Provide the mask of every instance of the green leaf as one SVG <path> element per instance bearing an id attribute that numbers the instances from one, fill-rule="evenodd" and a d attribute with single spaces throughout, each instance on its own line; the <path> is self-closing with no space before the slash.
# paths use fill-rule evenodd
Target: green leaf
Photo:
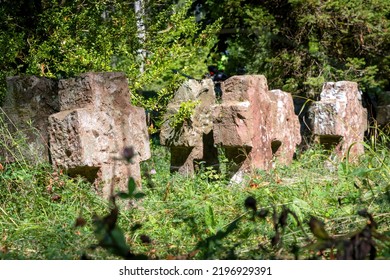
<path id="1" fill-rule="evenodd" d="M 133 197 L 136 199 L 140 199 L 146 196 L 144 193 L 136 193 L 136 195 L 135 193 Z"/>
<path id="2" fill-rule="evenodd" d="M 119 198 L 126 199 L 132 196 L 130 196 L 130 195 L 124 192 L 120 192 L 117 194 Z"/>
<path id="3" fill-rule="evenodd" d="M 216 233 L 215 227 L 216 228 L 215 216 L 212 208 L 211 205 L 207 205 L 209 206 L 205 209 L 205 222 L 209 230 L 214 234 Z"/>
<path id="4" fill-rule="evenodd" d="M 131 196 L 132 196 L 136 188 L 136 184 L 134 179 L 133 177 L 129 177 L 128 184 L 128 195 Z"/>
<path id="5" fill-rule="evenodd" d="M 299 221 L 303 221 L 305 217 L 306 214 L 310 212 L 311 208 L 309 204 L 305 201 L 301 199 L 297 198 L 294 198 L 293 201 L 292 205 L 290 206 L 292 211 L 295 213 L 298 218 Z"/>
<path id="6" fill-rule="evenodd" d="M 360 177 L 368 177 L 366 176 L 373 172 L 379 170 L 378 168 L 370 168 L 360 167 L 362 168 L 357 168 L 353 171 L 351 175 L 353 176 Z"/>
<path id="7" fill-rule="evenodd" d="M 115 227 L 111 232 L 112 244 L 113 249 L 114 253 L 115 253 L 121 256 L 126 256 L 130 248 L 129 247 L 126 242 L 126 239 L 123 232 L 120 227 Z"/>

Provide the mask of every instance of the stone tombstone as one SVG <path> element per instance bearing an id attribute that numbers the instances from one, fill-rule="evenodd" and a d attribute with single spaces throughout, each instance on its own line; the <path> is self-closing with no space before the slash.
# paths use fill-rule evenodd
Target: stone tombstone
<path id="1" fill-rule="evenodd" d="M 59 81 L 59 100 L 60 112 L 49 116 L 50 150 L 54 166 L 66 169 L 70 175 L 81 175 L 98 185 L 103 182 L 102 194 L 109 197 L 112 183 L 123 191 L 127 186 L 127 179 L 131 174 L 139 186 L 141 178 L 139 162 L 148 159 L 150 155 L 149 139 L 146 124 L 145 113 L 143 109 L 131 105 L 127 77 L 122 73 L 86 73 L 77 77 Z M 136 155 L 130 165 L 120 160 L 123 148 L 133 146 Z"/>
<path id="2" fill-rule="evenodd" d="M 273 167 L 275 163 L 287 164 L 291 163 L 296 147 L 301 141 L 299 120 L 294 111 L 294 107 L 291 94 L 278 90 L 268 90 L 267 79 L 261 75 L 245 75 L 231 77 L 222 84 L 222 103 L 214 108 L 214 136 L 215 144 L 220 145 L 224 148 L 227 158 L 236 164 L 233 179 L 239 183 L 242 179 L 242 175 L 256 168 L 267 170 Z"/>
<path id="3" fill-rule="evenodd" d="M 328 149 L 334 150 L 339 159 L 346 156 L 348 151 L 350 159 L 353 159 L 365 152 L 363 144 L 364 138 L 364 134 L 367 129 L 367 110 L 362 105 L 362 95 L 358 88 L 357 83 L 348 81 L 340 81 L 338 82 L 329 82 L 324 84 L 320 96 L 320 100 L 314 103 L 309 110 L 310 120 L 310 125 L 315 141 L 321 144 Z"/>
<path id="4" fill-rule="evenodd" d="M 0 146 L 0 150 L 5 162 L 11 162 L 22 159 L 36 163 L 37 162 L 49 161 L 48 140 L 48 116 L 59 111 L 58 90 L 58 81 L 42 77 L 32 76 L 16 76 L 7 78 L 7 91 L 2 109 L 0 112 L 1 121 L 5 124 L 10 134 L 6 133 L 0 136 L 1 142 L 8 147 Z M 11 143 L 20 137 L 24 138 L 26 141 L 18 142 L 18 146 Z"/>
<path id="5" fill-rule="evenodd" d="M 221 99 L 215 98 L 214 83 L 210 80 L 204 80 L 200 82 L 189 80 L 178 90 L 173 100 L 168 106 L 168 110 L 161 134 L 161 144 L 171 147 L 171 170 L 187 174 L 193 172 L 195 167 L 194 162 L 202 162 L 209 166 L 218 166 L 218 151 L 216 147 L 220 147 L 225 151 L 225 155 L 233 164 L 230 170 L 233 181 L 240 182 L 243 174 L 255 168 L 270 169 L 276 161 L 285 164 L 291 163 L 296 146 L 301 141 L 298 117 L 294 113 L 294 108 L 291 94 L 278 90 L 269 91 L 266 78 L 260 75 L 247 75 L 245 76 L 234 76 L 221 83 L 222 95 Z M 176 129 L 170 126 L 169 118 L 179 111 L 181 101 L 198 100 L 198 104 L 194 111 L 189 122 Z"/>
<path id="6" fill-rule="evenodd" d="M 205 79 L 200 82 L 195 80 L 188 80 L 179 88 L 174 97 L 168 106 L 164 122 L 161 128 L 160 137 L 161 144 L 169 147 L 171 152 L 171 171 L 179 171 L 180 173 L 187 174 L 193 173 L 197 166 L 202 163 L 208 166 L 214 166 L 218 164 L 218 154 L 217 149 L 213 143 L 213 109 L 216 102 L 214 91 L 214 85 L 212 79 Z M 171 126 L 171 121 L 179 111 L 181 103 L 191 101 L 197 102 L 190 119 L 186 121 L 180 126 L 175 128 Z"/>

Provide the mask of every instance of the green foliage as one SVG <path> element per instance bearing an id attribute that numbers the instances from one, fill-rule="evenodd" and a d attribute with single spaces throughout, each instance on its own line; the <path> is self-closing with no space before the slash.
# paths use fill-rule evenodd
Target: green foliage
<path id="1" fill-rule="evenodd" d="M 93 235 L 90 227 L 80 228 L 74 227 L 77 217 L 82 214 L 87 220 L 91 220 L 92 212 L 101 213 L 107 204 L 90 190 L 90 185 L 79 179 L 72 180 L 58 172 L 55 172 L 49 165 L 26 166 L 22 169 L 19 164 L 6 165 L 0 172 L 0 210 L 1 214 L 0 223 L 0 233 L 2 237 L 0 244 L 0 259 L 77 259 L 82 253 L 81 249 L 86 246 Z"/>
<path id="2" fill-rule="evenodd" d="M 212 180 L 218 180 L 223 181 L 223 179 L 226 179 L 226 174 L 222 173 L 215 169 L 215 167 L 211 166 L 204 167 L 203 164 L 203 162 L 201 162 L 201 167 L 199 171 L 199 175 L 201 179 L 214 181 Z"/>
<path id="3" fill-rule="evenodd" d="M 207 1 L 206 7 L 208 20 L 218 18 L 222 13 L 222 29 L 232 33 L 226 37 L 227 43 L 226 47 L 229 52 L 229 61 L 228 72 L 235 73 L 240 68 L 246 67 L 247 73 L 265 74 L 271 88 L 280 88 L 301 95 L 310 97 L 319 92 L 324 81 L 351 80 L 357 82 L 364 91 L 379 87 L 383 90 L 389 87 L 389 57 L 387 51 L 390 43 L 389 24 L 390 1 L 366 1 L 358 0 L 348 1 L 340 0 L 336 1 L 274 0 L 257 2 L 242 0 L 238 1 L 226 0 L 223 1 Z M 231 32 L 232 27 L 237 32 Z"/>
<path id="4" fill-rule="evenodd" d="M 4 98 L 5 93 L 6 89 L 6 77 L 11 76 L 17 74 L 20 68 L 20 64 L 18 62 L 23 56 L 20 50 L 23 49 L 25 33 L 18 28 L 19 24 L 15 17 L 10 14 L 12 10 L 11 7 L 2 4 L 0 7 L 0 49 L 1 53 L 0 62 L 0 105 Z"/>
<path id="5" fill-rule="evenodd" d="M 215 217 L 212 206 L 210 204 L 206 204 L 205 211 L 205 223 L 209 231 L 213 234 L 217 233 L 216 232 L 216 224 Z"/>
<path id="6" fill-rule="evenodd" d="M 41 14 L 37 29 L 38 34 L 45 33 L 45 37 L 38 37 L 34 36 L 29 39 L 31 45 L 29 52 L 27 73 L 59 78 L 72 76 L 89 71 L 117 71 L 123 57 L 135 68 L 134 53 L 136 52 L 137 44 L 134 12 L 132 6 L 124 1 L 105 1 L 67 1 L 60 5 L 57 1 L 49 1 L 46 8 Z"/>
<path id="7" fill-rule="evenodd" d="M 182 126 L 185 122 L 187 123 L 191 121 L 191 118 L 197 105 L 199 104 L 199 101 L 193 101 L 189 100 L 181 103 L 178 112 L 169 118 L 170 126 L 174 128 L 178 128 Z"/>
<path id="8" fill-rule="evenodd" d="M 190 76 L 200 79 L 207 70 L 207 58 L 213 47 L 217 41 L 217 33 L 219 29 L 219 22 L 209 25 L 204 28 L 196 22 L 194 16 L 188 16 L 192 1 L 185 0 L 180 6 L 175 4 L 157 14 L 146 23 L 148 27 L 145 41 L 142 47 L 147 53 L 144 63 L 144 72 L 137 75 L 129 76 L 132 92 L 136 92 L 140 90 L 152 90 L 156 92 L 156 96 L 147 98 L 142 95 L 135 95 L 133 103 L 145 107 L 148 111 L 164 112 L 169 100 L 172 98 L 175 91 L 185 78 L 172 70 L 178 70 Z"/>
<path id="9" fill-rule="evenodd" d="M 130 177 L 128 181 L 128 191 L 127 193 L 123 192 L 119 192 L 117 196 L 123 199 L 140 199 L 145 196 L 145 194 L 140 192 L 135 192 L 136 188 L 136 184 L 134 178 Z"/>

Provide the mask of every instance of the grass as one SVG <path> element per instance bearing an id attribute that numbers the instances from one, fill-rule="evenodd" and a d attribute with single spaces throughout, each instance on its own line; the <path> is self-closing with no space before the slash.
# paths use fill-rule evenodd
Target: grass
<path id="1" fill-rule="evenodd" d="M 146 198 L 143 203 L 144 210 L 133 214 L 129 219 L 142 224 L 143 233 L 149 235 L 154 241 L 152 253 L 164 258 L 170 255 L 182 255 L 192 251 L 199 241 L 225 228 L 238 217 L 244 216 L 239 225 L 238 229 L 224 240 L 225 248 L 221 245 L 212 257 L 223 258 L 228 256 L 242 259 L 261 258 L 289 258 L 288 249 L 295 244 L 304 247 L 308 242 L 294 219 L 290 219 L 284 237 L 285 248 L 271 253 L 258 249 L 260 245 L 272 251 L 269 245 L 274 232 L 271 217 L 261 222 L 252 222 L 250 212 L 244 206 L 245 199 L 249 196 L 256 198 L 258 207 L 271 211 L 275 207 L 278 212 L 284 206 L 294 212 L 301 223 L 306 224 L 311 216 L 315 216 L 325 221 L 328 231 L 336 236 L 350 233 L 365 226 L 366 220 L 358 216 L 357 212 L 363 208 L 374 214 L 382 232 L 390 232 L 390 200 L 389 187 L 390 179 L 388 169 L 390 161 L 389 151 L 385 149 L 375 152 L 369 150 L 360 160 L 360 164 L 347 166 L 343 163 L 337 164 L 335 170 L 324 168 L 324 163 L 328 157 L 325 152 L 319 149 L 310 150 L 300 155 L 292 165 L 287 167 L 278 167 L 270 172 L 260 171 L 250 177 L 244 185 L 231 185 L 222 178 L 216 181 L 210 180 L 202 173 L 192 178 L 187 178 L 177 175 L 170 176 L 167 169 L 168 165 L 166 149 L 160 148 L 154 151 L 158 154 L 146 166 L 153 166 L 158 171 L 153 179 L 154 187 L 146 190 Z M 140 245 L 147 253 L 150 247 Z M 234 256 L 229 250 L 234 248 Z M 382 256 L 388 256 L 388 250 Z M 134 237 L 135 244 L 139 245 Z M 309 232 L 308 227 L 304 229 Z"/>
<path id="2" fill-rule="evenodd" d="M 390 153 L 385 142 L 382 146 L 376 143 L 374 148 L 367 144 L 365 153 L 356 164 L 329 162 L 329 155 L 316 146 L 299 155 L 290 166 L 277 166 L 272 172 L 257 171 L 246 178 L 245 183 L 239 185 L 231 184 L 223 174 L 216 174 L 206 168 L 194 176 L 185 176 L 169 173 L 169 151 L 165 148 L 154 144 L 152 158 L 141 165 L 144 174 L 143 191 L 146 195 L 135 208 L 121 209 L 118 225 L 123 229 L 127 243 L 135 254 L 143 254 L 150 258 L 170 259 L 174 258 L 217 259 L 269 259 L 280 258 L 284 259 L 301 258 L 327 258 L 330 254 L 316 255 L 313 245 L 316 240 L 309 228 L 310 217 L 314 216 L 323 221 L 327 232 L 335 238 L 351 234 L 366 226 L 368 220 L 356 214 L 363 208 L 372 213 L 378 225 L 378 230 L 390 239 Z M 80 178 L 72 179 L 43 163 L 34 165 L 19 160 L 14 164 L 4 164 L 0 171 L 0 259 L 78 259 L 85 254 L 95 259 L 106 259 L 117 258 L 104 250 L 89 250 L 90 246 L 96 243 L 92 223 L 93 215 L 103 216 L 109 212 L 108 203 L 95 194 L 90 184 Z M 288 215 L 280 242 L 275 246 L 270 245 L 275 238 L 275 226 L 272 213 L 280 214 L 287 209 L 297 216 Z M 248 197 L 254 197 L 258 209 L 271 213 L 263 219 L 253 219 L 253 211 L 243 205 Z M 390 259 L 389 243 L 378 241 L 377 245 L 377 258 Z M 83 217 L 87 223 L 82 227 L 74 227 L 77 217 Z M 211 236 L 220 236 L 224 231 L 229 233 L 220 240 Z"/>
<path id="3" fill-rule="evenodd" d="M 0 195 L 0 206 L 1 216 L 0 221 L 1 243 L 0 247 L 2 258 L 11 259 L 74 259 L 81 255 L 83 248 L 87 246 L 93 236 L 92 232 L 86 228 L 75 228 L 74 225 L 77 217 L 81 214 L 90 218 L 94 212 L 102 213 L 106 206 L 106 202 L 94 195 L 89 186 L 80 179 L 72 180 L 51 170 L 51 167 L 42 165 L 28 168 L 20 169 L 20 166 L 8 165 L 0 175 L 1 190 Z"/>

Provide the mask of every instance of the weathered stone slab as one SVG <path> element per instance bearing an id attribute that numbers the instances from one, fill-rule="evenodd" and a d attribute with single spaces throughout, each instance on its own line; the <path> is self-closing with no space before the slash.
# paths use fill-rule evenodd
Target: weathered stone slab
<path id="1" fill-rule="evenodd" d="M 320 101 L 314 103 L 310 109 L 310 124 L 315 141 L 323 145 L 329 149 L 333 149 L 339 158 L 343 158 L 349 150 L 351 159 L 356 157 L 364 152 L 363 139 L 364 141 L 364 133 L 367 129 L 367 110 L 362 106 L 361 95 L 356 82 L 341 81 L 339 82 L 330 82 L 324 84 L 320 97 Z"/>
<path id="2" fill-rule="evenodd" d="M 49 161 L 48 144 L 48 134 L 47 130 L 48 122 L 48 116 L 59 111 L 58 90 L 58 81 L 42 77 L 32 76 L 17 76 L 7 78 L 7 92 L 0 116 L 4 122 L 8 125 L 8 129 L 12 136 L 18 135 L 26 139 L 26 146 L 21 147 L 22 143 L 18 143 L 17 147 L 12 147 L 12 140 L 6 139 L 6 135 L 2 135 L 2 143 L 7 143 L 8 148 L 11 149 L 11 153 L 7 152 L 5 148 L 1 153 L 5 158 L 5 162 L 11 162 L 15 160 L 13 154 L 18 157 L 21 156 L 26 160 L 36 162 Z M 24 151 L 22 155 L 20 155 L 20 151 Z"/>
<path id="3" fill-rule="evenodd" d="M 269 91 L 266 79 L 263 75 L 232 76 L 222 84 L 222 103 L 215 108 L 214 123 L 214 134 L 215 144 L 220 145 L 226 150 L 226 156 L 232 161 L 236 163 L 236 168 L 235 172 L 239 173 L 248 172 L 255 168 L 266 169 L 270 169 L 277 162 L 284 164 L 289 164 L 292 160 L 295 149 L 301 140 L 299 122 L 297 117 L 294 113 L 294 108 L 291 94 L 278 90 Z"/>
<path id="4" fill-rule="evenodd" d="M 119 72 L 103 72 L 101 73 L 85 73 L 73 78 L 60 80 L 58 85 L 59 91 L 59 104 L 62 111 L 92 106 L 96 110 L 128 108 L 130 97 L 127 80 L 124 74 Z"/>
<path id="5" fill-rule="evenodd" d="M 103 187 L 102 191 L 105 196 L 109 195 L 111 184 L 114 183 L 122 189 L 126 188 L 127 178 L 131 175 L 140 184 L 141 178 L 139 162 L 150 157 L 149 141 L 144 110 L 130 105 L 130 97 L 127 80 L 123 73 L 87 73 L 78 77 L 59 81 L 59 99 L 61 112 L 49 116 L 50 148 L 54 165 L 66 169 L 71 175 L 81 175 L 96 183 L 103 182 Z M 119 160 L 123 149 L 131 145 L 137 153 L 132 164 L 126 165 Z"/>
<path id="6" fill-rule="evenodd" d="M 188 80 L 179 88 L 172 101 L 168 106 L 164 124 L 162 126 L 160 136 L 161 144 L 170 147 L 171 153 L 171 171 L 178 171 L 182 173 L 189 174 L 193 172 L 197 165 L 202 162 L 207 166 L 212 166 L 218 164 L 218 155 L 216 147 L 213 144 L 213 137 L 212 133 L 213 125 L 212 115 L 214 106 L 216 101 L 214 91 L 214 85 L 211 79 L 207 79 L 200 82 L 193 80 Z M 188 101 L 197 101 L 194 111 L 189 120 L 187 120 L 181 125 L 177 127 L 172 127 L 171 121 L 179 111 L 181 104 Z"/>
<path id="7" fill-rule="evenodd" d="M 287 164 L 291 164 L 297 146 L 301 143 L 302 139 L 300 131 L 301 129 L 299 119 L 295 113 L 294 103 L 291 94 L 280 90 L 272 90 L 269 92 L 274 102 L 274 106 L 276 105 L 277 110 L 274 116 L 274 123 L 271 127 L 271 132 L 272 138 L 271 145 L 273 153 L 279 163 Z"/>

